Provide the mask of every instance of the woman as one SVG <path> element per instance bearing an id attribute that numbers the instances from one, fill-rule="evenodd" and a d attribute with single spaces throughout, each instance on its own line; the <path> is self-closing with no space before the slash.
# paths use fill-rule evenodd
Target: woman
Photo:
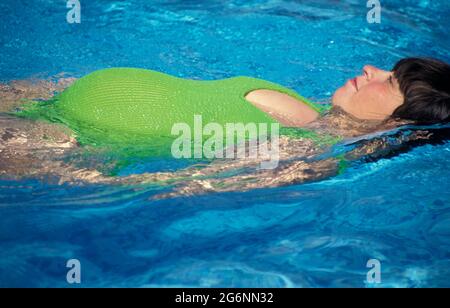
<path id="1" fill-rule="evenodd" d="M 399 61 L 391 71 L 384 71 L 371 66 L 365 66 L 362 75 L 350 80 L 333 95 L 333 109 L 325 113 L 323 107 L 312 103 L 292 91 L 272 83 L 254 79 L 228 79 L 218 90 L 214 81 L 202 86 L 194 81 L 186 81 L 186 87 L 177 82 L 176 91 L 169 92 L 173 80 L 164 75 L 148 74 L 144 72 L 130 72 L 139 76 L 138 82 L 133 78 L 125 80 L 114 75 L 117 71 L 99 74 L 95 73 L 81 79 L 61 94 L 56 103 L 25 109 L 25 116 L 36 115 L 63 122 L 80 136 L 96 144 L 112 136 L 114 141 L 127 139 L 135 143 L 135 136 L 147 138 L 152 135 L 167 135 L 174 121 L 189 121 L 191 113 L 197 113 L 204 102 L 208 103 L 204 113 L 209 121 L 226 122 L 253 120 L 258 121 L 277 122 L 286 127 L 303 127 L 315 132 L 319 138 L 308 138 L 309 133 L 293 139 L 286 135 L 280 139 L 280 166 L 274 170 L 256 171 L 222 179 L 214 177 L 218 172 L 256 165 L 259 160 L 218 161 L 205 167 L 194 167 L 174 173 L 160 173 L 130 176 L 125 178 L 107 177 L 96 171 L 65 166 L 55 166 L 55 159 L 51 160 L 52 168 L 47 168 L 45 172 L 56 174 L 62 179 L 70 181 L 76 180 L 102 182 L 121 182 L 168 181 L 179 186 L 176 193 L 197 193 L 203 191 L 225 191 L 279 185 L 323 178 L 336 173 L 343 159 L 331 158 L 306 163 L 305 158 L 321 153 L 332 143 L 316 142 L 324 136 L 348 138 L 388 129 L 407 123 L 425 124 L 446 123 L 450 117 L 450 68 L 448 64 L 434 59 L 409 58 Z M 228 105 L 231 116 L 222 108 L 211 108 L 215 101 L 232 100 L 233 94 L 230 90 L 245 95 L 245 101 L 236 95 L 237 105 Z M 161 98 L 184 108 L 186 112 L 164 109 L 172 104 L 157 103 L 142 105 L 135 102 L 161 102 Z M 157 95 L 148 95 L 149 91 L 141 91 L 142 78 L 151 81 Z M 164 116 L 170 114 L 169 120 L 163 121 L 154 114 Z M 419 133 L 408 138 L 424 138 L 423 134 Z M 178 91 L 177 95 L 184 100 L 178 101 L 172 94 Z M 119 98 L 110 96 L 115 90 Z M 191 95 L 198 100 L 185 99 Z M 131 88 L 136 92 L 123 93 Z M 217 114 L 216 109 L 222 110 L 222 114 Z M 91 135 L 92 127 L 97 132 Z M 106 84 L 109 90 L 104 90 Z"/>

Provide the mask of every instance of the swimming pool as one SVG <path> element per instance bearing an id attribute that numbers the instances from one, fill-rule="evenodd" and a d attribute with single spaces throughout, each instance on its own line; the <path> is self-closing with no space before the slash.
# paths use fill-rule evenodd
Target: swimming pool
<path id="1" fill-rule="evenodd" d="M 415 287 L 450 286 L 450 204 L 449 179 L 450 143 L 421 146 L 392 158 L 353 166 L 343 174 L 320 182 L 276 188 L 152 201 L 150 198 L 165 188 L 52 185 L 37 181 L 0 181 L 0 286 L 66 287 L 67 260 L 74 258 L 82 263 L 82 287 L 110 286 L 275 287 L 372 287 L 366 281 L 368 259 L 378 259 L 382 266 L 382 283 L 374 286 L 397 287 Z M 298 1 L 278 0 L 188 1 L 184 0 L 156 1 L 133 0 L 121 1 L 82 1 L 82 23 L 67 24 L 65 1 L 35 0 L 31 6 L 26 0 L 0 2 L 3 21 L 0 27 L 0 80 L 5 81 L 35 76 L 43 78 L 63 72 L 70 76 L 79 77 L 94 70 L 107 67 L 130 66 L 152 69 L 187 78 L 214 79 L 242 75 L 254 76 L 283 84 L 314 100 L 327 101 L 334 90 L 368 62 L 389 70 L 399 58 L 424 54 L 449 62 L 450 39 L 448 35 L 450 8 L 447 1 L 382 2 L 383 10 L 381 24 L 368 24 L 366 20 L 367 9 L 364 1 Z M 137 164 L 128 168 L 126 172 L 140 172 L 162 168 L 178 168 L 179 162 L 169 161 L 162 166 L 157 164 Z"/>

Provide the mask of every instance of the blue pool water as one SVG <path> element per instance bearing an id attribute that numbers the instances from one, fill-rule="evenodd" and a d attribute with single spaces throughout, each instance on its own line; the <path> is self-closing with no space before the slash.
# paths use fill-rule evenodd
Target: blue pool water
<path id="1" fill-rule="evenodd" d="M 76 257 L 82 264 L 82 287 L 102 286 L 283 287 L 371 287 L 365 282 L 368 259 L 378 259 L 382 266 L 382 287 L 417 287 L 450 286 L 450 204 L 449 179 L 450 143 L 418 147 L 392 158 L 355 166 L 339 176 L 319 182 L 278 188 L 151 201 L 151 197 L 162 190 L 152 187 L 58 186 L 36 181 L 0 181 L 0 286 L 66 287 L 66 261 Z M 82 1 L 82 24 L 67 24 L 65 1 L 37 0 L 8 0 L 0 2 L 0 81 L 37 77 L 45 78 L 61 72 L 77 77 L 102 67 L 131 66 L 157 70 L 187 78 L 214 79 L 240 75 L 260 77 L 288 86 L 315 100 L 327 101 L 334 90 L 368 63 L 388 69 L 401 57 L 420 55 L 436 57 L 449 62 L 450 42 L 450 7 L 447 0 L 382 1 L 382 24 L 367 24 L 365 1 L 348 0 L 342 1 L 245 0 L 221 1 L 170 0 Z M 176 161 L 169 161 L 164 168 L 178 166 Z M 142 172 L 142 165 L 135 165 L 135 172 Z M 164 167 L 146 166 L 151 170 Z"/>

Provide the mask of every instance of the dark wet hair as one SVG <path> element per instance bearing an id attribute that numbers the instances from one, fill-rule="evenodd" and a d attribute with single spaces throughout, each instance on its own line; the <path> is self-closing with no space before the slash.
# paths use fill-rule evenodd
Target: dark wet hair
<path id="1" fill-rule="evenodd" d="M 400 89 L 404 96 L 404 103 L 393 112 L 392 118 L 397 119 L 410 120 L 418 124 L 448 123 L 450 120 L 450 65 L 442 61 L 430 58 L 405 58 L 396 63 L 393 69 L 395 78 L 398 80 Z"/>

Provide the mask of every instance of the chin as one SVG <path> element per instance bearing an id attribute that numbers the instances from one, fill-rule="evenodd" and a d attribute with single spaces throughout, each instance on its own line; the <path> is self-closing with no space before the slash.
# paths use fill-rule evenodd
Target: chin
<path id="1" fill-rule="evenodd" d="M 336 90 L 332 97 L 332 104 L 336 106 L 339 106 L 341 101 L 342 101 L 342 88 L 340 88 Z"/>

